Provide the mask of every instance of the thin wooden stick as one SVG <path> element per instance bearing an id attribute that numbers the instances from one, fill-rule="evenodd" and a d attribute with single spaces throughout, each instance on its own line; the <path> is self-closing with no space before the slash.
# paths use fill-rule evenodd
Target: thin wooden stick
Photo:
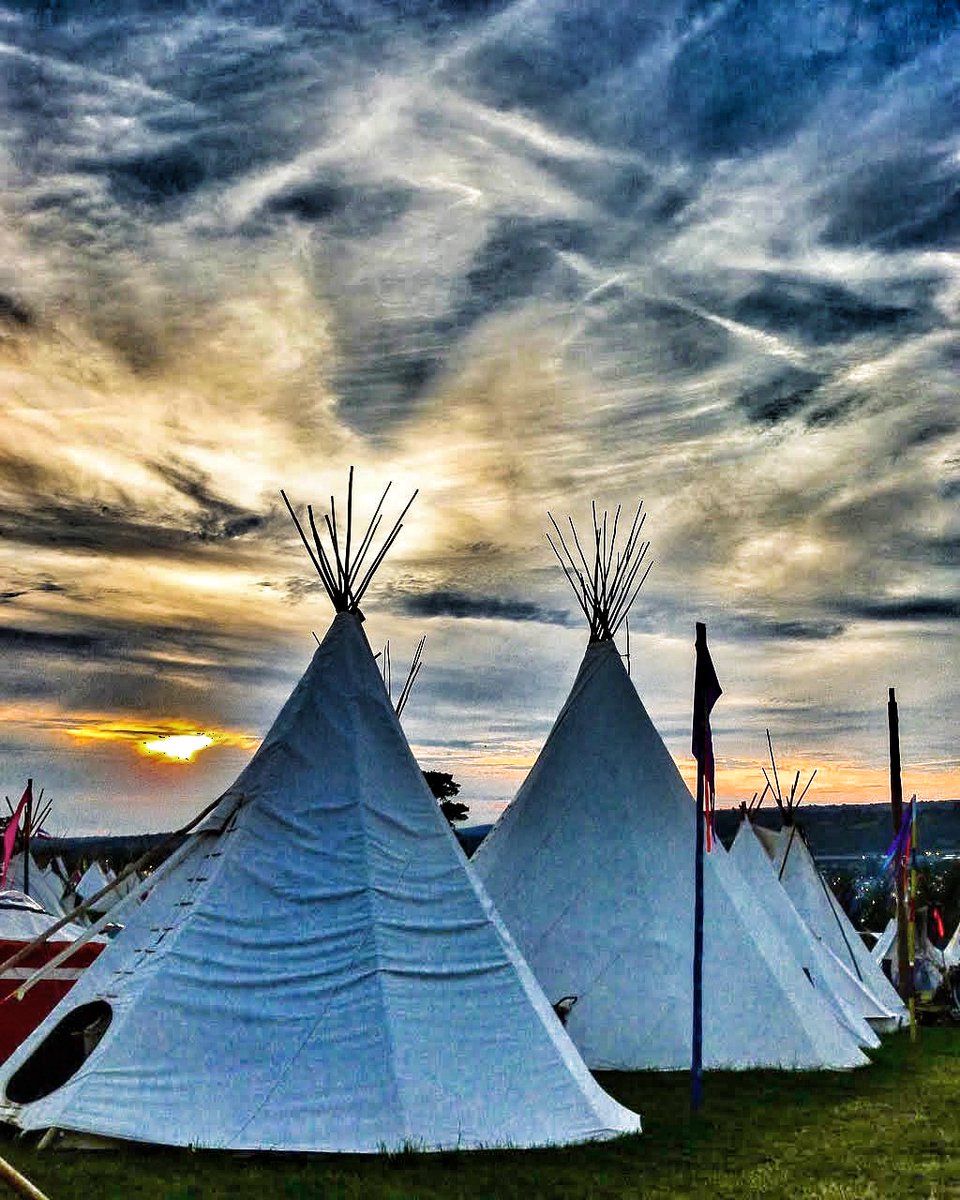
<path id="1" fill-rule="evenodd" d="M 221 803 L 229 792 L 216 799 L 185 825 L 170 835 L 156 846 L 150 849 L 121 871 L 116 878 L 98 891 L 94 895 L 48 927 L 44 932 L 0 965 L 0 974 L 17 965 L 34 950 L 45 943 L 65 926 L 92 909 L 101 898 L 112 891 L 129 876 L 148 864 L 151 859 L 168 850 L 178 839 L 187 835 Z M 241 796 L 238 800 L 238 806 L 244 802 Z"/>
<path id="2" fill-rule="evenodd" d="M 82 935 L 70 943 L 58 954 L 44 963 L 5 999 L 11 996 L 21 1002 L 29 991 L 98 935 L 105 926 L 115 923 L 120 916 L 141 894 L 141 887 L 134 887 L 90 926 L 85 929 Z M 163 864 L 159 872 L 152 876 L 149 883 L 144 885 L 152 889 L 159 881 L 158 875 L 166 876 L 181 862 L 193 848 L 193 842 L 184 842 Z"/>
<path id="3" fill-rule="evenodd" d="M 45 1193 L 41 1192 L 32 1182 L 23 1175 L 6 1160 L 0 1156 L 0 1178 L 10 1185 L 17 1194 L 32 1200 L 49 1200 Z"/>
<path id="4" fill-rule="evenodd" d="M 553 542 L 549 534 L 545 534 L 546 538 L 558 560 L 563 571 L 573 591 L 579 606 L 588 622 L 590 618 L 586 596 L 586 590 L 582 580 L 578 576 L 579 582 L 579 588 L 577 583 Z"/>
<path id="5" fill-rule="evenodd" d="M 331 494 L 330 503 L 332 517 L 325 514 L 324 520 L 330 536 L 337 568 L 338 585 L 342 588 L 345 577 L 345 573 L 340 555 L 337 531 L 337 524 L 335 504 L 335 497 Z"/>
<path id="6" fill-rule="evenodd" d="M 309 521 L 320 561 L 323 564 L 328 582 L 328 591 L 338 611 L 340 611 L 338 605 L 342 598 L 343 590 L 338 575 L 335 575 L 322 542 L 316 522 L 312 505 L 308 505 L 307 509 Z"/>
<path id="7" fill-rule="evenodd" d="M 773 750 L 771 736 L 768 728 L 766 734 L 777 791 L 777 796 L 778 802 L 782 801 L 782 795 L 780 788 L 775 759 Z"/>
<path id="8" fill-rule="evenodd" d="M 622 610 L 622 614 L 618 616 L 613 625 L 612 633 L 615 633 L 619 628 L 622 622 L 629 613 L 654 564 L 652 559 L 637 585 L 629 601 Z"/>
<path id="9" fill-rule="evenodd" d="M 352 575 L 357 575 L 381 520 L 381 510 L 392 483 L 388 482 L 368 526 L 367 531 L 362 540 L 353 566 Z"/>
<path id="10" fill-rule="evenodd" d="M 402 521 L 418 494 L 419 489 L 415 489 L 410 499 L 404 507 L 396 521 L 392 530 L 365 575 L 360 585 L 356 590 L 354 608 L 359 605 L 361 599 L 380 564 L 402 528 Z"/>
<path id="11" fill-rule="evenodd" d="M 344 572 L 347 579 L 349 580 L 351 576 L 350 559 L 350 551 L 352 527 L 352 509 L 354 468 L 352 464 L 349 469 L 348 480 L 347 519 L 344 559 Z"/>
<path id="12" fill-rule="evenodd" d="M 292 519 L 311 560 L 326 589 L 331 596 L 330 584 L 313 550 L 309 544 L 302 526 L 284 491 L 281 489 L 280 493 L 286 505 Z"/>
<path id="13" fill-rule="evenodd" d="M 390 548 L 403 528 L 402 521 L 420 490 L 416 489 L 399 516 L 390 534 L 384 543 L 354 594 L 354 601 L 351 607 L 355 611 L 358 607 L 373 577 Z"/>
<path id="14" fill-rule="evenodd" d="M 813 770 L 811 776 L 798 799 L 794 807 L 798 807 L 805 796 L 817 773 L 818 768 Z"/>
<path id="15" fill-rule="evenodd" d="M 772 784 L 771 784 L 765 767 L 762 767 L 761 769 L 771 794 L 777 804 L 780 811 L 783 816 L 786 816 L 786 811 L 780 797 L 774 789 Z"/>
<path id="16" fill-rule="evenodd" d="M 426 639 L 424 634 L 420 639 L 415 651 L 409 672 L 396 706 L 396 713 L 398 718 L 401 716 L 413 687 L 422 667 L 422 654 Z"/>
<path id="17" fill-rule="evenodd" d="M 34 834 L 39 833 L 46 819 L 49 815 L 53 806 L 53 801 L 48 801 L 45 807 L 34 823 L 32 831 Z"/>

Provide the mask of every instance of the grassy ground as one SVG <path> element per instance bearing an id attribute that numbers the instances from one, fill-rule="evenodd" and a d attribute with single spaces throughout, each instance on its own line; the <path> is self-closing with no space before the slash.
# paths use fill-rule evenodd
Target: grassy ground
<path id="1" fill-rule="evenodd" d="M 0 1153 L 56 1200 L 116 1200 L 137 1197 L 168 1200 L 262 1200 L 468 1197 L 472 1200 L 547 1197 L 682 1197 L 859 1200 L 894 1197 L 922 1200 L 960 1199 L 960 1028 L 925 1028 L 916 1047 L 904 1033 L 888 1039 L 869 1069 L 835 1074 L 757 1072 L 707 1075 L 704 1112 L 695 1123 L 688 1118 L 688 1078 L 677 1074 L 609 1074 L 599 1077 L 609 1092 L 644 1115 L 644 1134 L 607 1143 L 550 1151 L 502 1151 L 425 1155 L 245 1157 L 184 1151 L 131 1149 L 119 1152 L 39 1151 L 11 1139 L 0 1139 Z"/>

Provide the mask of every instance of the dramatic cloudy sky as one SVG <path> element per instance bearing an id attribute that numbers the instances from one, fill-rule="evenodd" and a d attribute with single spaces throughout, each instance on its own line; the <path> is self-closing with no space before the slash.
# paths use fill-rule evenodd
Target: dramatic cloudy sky
<path id="1" fill-rule="evenodd" d="M 631 620 L 632 677 L 683 770 L 687 770 L 694 621 L 705 620 L 725 694 L 715 713 L 721 802 L 754 792 L 770 726 L 785 774 L 820 768 L 811 799 L 885 799 L 887 686 L 899 689 L 906 790 L 930 798 L 960 795 L 957 737 L 960 495 L 957 382 L 960 362 L 960 20 L 956 0 L 519 0 L 508 2 L 44 0 L 0 5 L 0 790 L 15 798 L 29 773 L 56 801 L 53 830 L 168 828 L 188 817 L 234 778 L 304 667 L 331 614 L 278 497 L 322 505 L 356 463 L 359 509 L 368 513 L 388 478 L 395 512 L 415 486 L 421 493 L 366 605 L 371 643 L 391 642 L 396 677 L 425 633 L 425 665 L 403 721 L 422 765 L 453 771 L 480 820 L 517 789 L 571 684 L 586 638 L 543 535 L 548 510 L 586 522 L 590 503 L 645 505 L 654 566 Z M 217 739 L 189 765 L 145 755 L 140 743 L 163 734 L 200 731 Z"/>

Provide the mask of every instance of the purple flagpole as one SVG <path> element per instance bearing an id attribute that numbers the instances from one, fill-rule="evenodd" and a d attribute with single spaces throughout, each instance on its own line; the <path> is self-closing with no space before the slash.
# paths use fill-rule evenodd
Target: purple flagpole
<path id="1" fill-rule="evenodd" d="M 702 1014 L 704 918 L 704 863 L 705 795 L 708 784 L 712 797 L 714 789 L 714 767 L 709 719 L 711 710 L 722 692 L 707 648 L 705 623 L 696 622 L 696 674 L 695 678 L 692 747 L 697 763 L 694 930 L 692 1051 L 691 1058 L 691 1111 L 698 1112 L 702 1103 L 703 1068 L 702 1057 Z"/>

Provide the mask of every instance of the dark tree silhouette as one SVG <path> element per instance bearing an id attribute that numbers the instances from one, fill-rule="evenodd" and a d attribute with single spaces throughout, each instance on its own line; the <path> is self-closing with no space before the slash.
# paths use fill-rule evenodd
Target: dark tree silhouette
<path id="1" fill-rule="evenodd" d="M 441 810 L 450 824 L 467 819 L 469 811 L 469 806 L 453 799 L 460 792 L 460 786 L 453 778 L 451 774 L 437 771 L 423 771 L 424 777 L 432 793 L 439 802 Z"/>

